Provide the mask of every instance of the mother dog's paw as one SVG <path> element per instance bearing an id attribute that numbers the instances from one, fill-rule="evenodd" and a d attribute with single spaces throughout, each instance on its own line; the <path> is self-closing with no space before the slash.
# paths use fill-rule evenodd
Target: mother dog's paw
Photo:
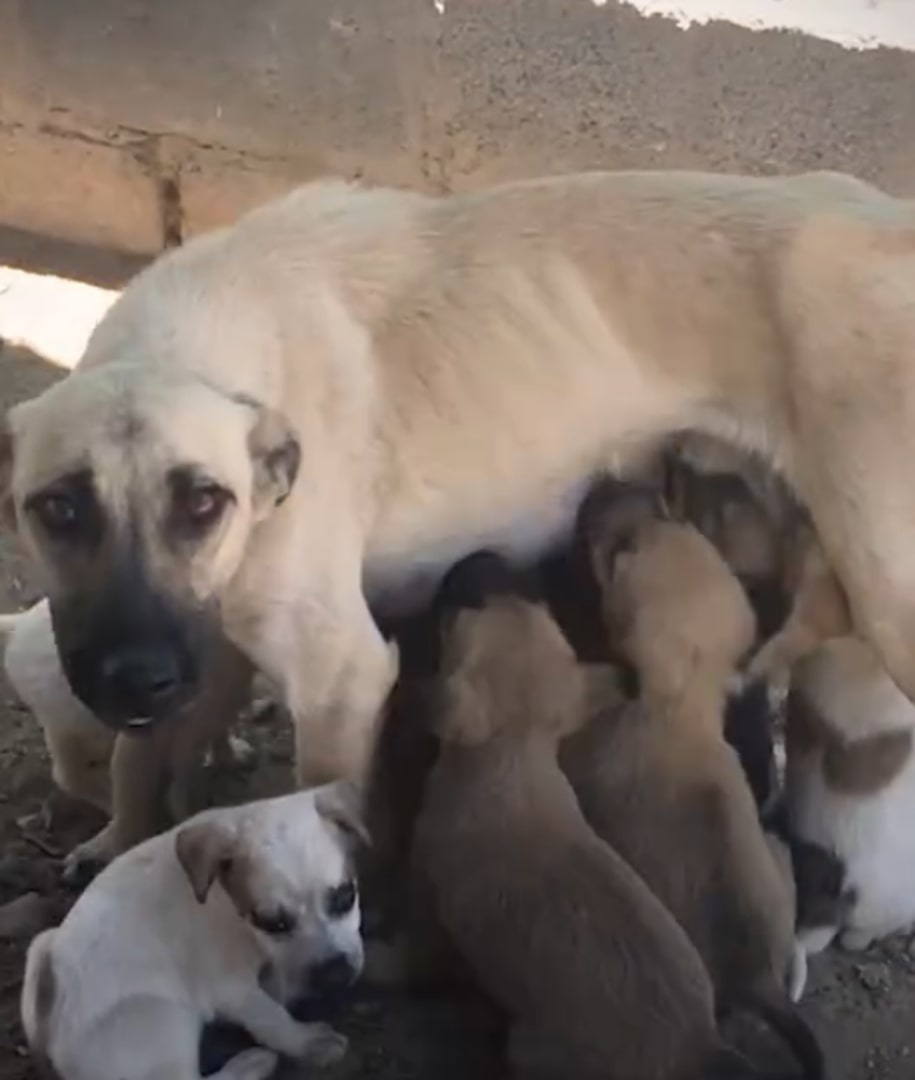
<path id="1" fill-rule="evenodd" d="M 110 823 L 89 840 L 76 846 L 66 857 L 63 864 L 62 882 L 69 887 L 81 889 L 86 887 L 103 868 L 124 849 L 117 832 Z"/>

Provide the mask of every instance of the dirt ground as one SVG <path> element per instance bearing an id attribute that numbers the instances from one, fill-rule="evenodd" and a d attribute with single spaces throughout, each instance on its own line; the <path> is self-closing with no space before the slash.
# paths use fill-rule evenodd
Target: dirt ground
<path id="1" fill-rule="evenodd" d="M 834 1080 L 911 1080 L 915 1075 L 915 943 L 897 938 L 856 957 L 834 952 L 814 960 L 803 1010 L 822 1040 Z M 358 993 L 342 1024 L 352 1038 L 352 1052 L 331 1078 L 377 1077 L 386 1080 L 465 1080 L 488 1080 L 501 1074 L 498 1062 L 499 1033 L 494 1016 L 481 1002 L 439 997 L 408 1000 Z M 55 915 L 61 917 L 74 898 L 59 885 L 60 858 L 70 845 L 91 833 L 98 821 L 57 797 L 47 806 L 52 787 L 40 733 L 31 717 L 16 703 L 8 687 L 0 681 L 0 904 L 31 890 L 46 898 Z M 0 1080 L 35 1080 L 22 1040 L 17 1013 L 24 945 L 0 940 Z M 225 795 L 233 800 L 282 788 L 290 784 L 288 727 L 280 718 L 250 726 L 245 733 L 259 753 L 255 773 L 228 778 Z M 0 409 L 36 393 L 64 373 L 34 354 L 8 345 L 0 345 Z M 11 535 L 0 532 L 0 611 L 21 607 L 36 596 L 34 582 Z M 20 237 L 0 235 L 0 263 L 20 262 L 60 269 Z M 75 270 L 89 280 L 117 282 L 129 265 L 80 253 Z M 72 251 L 66 269 L 75 274 Z"/>

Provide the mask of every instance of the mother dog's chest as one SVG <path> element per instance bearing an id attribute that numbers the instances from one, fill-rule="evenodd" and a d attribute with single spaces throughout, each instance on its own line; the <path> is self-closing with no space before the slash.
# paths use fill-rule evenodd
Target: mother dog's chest
<path id="1" fill-rule="evenodd" d="M 363 588 L 369 605 L 376 617 L 395 619 L 417 614 L 430 603 L 441 580 L 453 564 L 472 552 L 485 548 L 498 551 L 519 568 L 531 566 L 570 540 L 579 505 L 591 482 L 590 478 L 567 488 L 536 506 L 508 506 L 504 513 L 485 523 L 469 522 L 449 535 L 431 539 L 396 555 L 367 559 L 364 569 Z"/>

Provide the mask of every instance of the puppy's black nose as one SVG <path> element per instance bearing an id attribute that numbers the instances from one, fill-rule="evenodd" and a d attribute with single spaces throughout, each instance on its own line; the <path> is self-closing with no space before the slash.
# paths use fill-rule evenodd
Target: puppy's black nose
<path id="1" fill-rule="evenodd" d="M 519 584 L 511 567 L 503 556 L 488 550 L 481 550 L 454 564 L 442 581 L 438 594 L 437 607 L 441 613 L 467 608 L 482 609 L 488 600 L 497 595 L 507 595 L 517 591 Z"/>
<path id="2" fill-rule="evenodd" d="M 166 711 L 177 695 L 181 684 L 179 664 L 171 652 L 164 649 L 136 647 L 128 647 L 109 654 L 102 662 L 101 673 L 109 694 L 124 713 L 133 713 L 139 716 L 154 716 Z"/>
<path id="3" fill-rule="evenodd" d="M 330 994 L 337 993 L 348 988 L 355 980 L 358 973 L 356 968 L 345 955 L 339 954 L 331 959 L 323 962 L 310 969 L 309 976 L 312 992 L 318 994 Z"/>

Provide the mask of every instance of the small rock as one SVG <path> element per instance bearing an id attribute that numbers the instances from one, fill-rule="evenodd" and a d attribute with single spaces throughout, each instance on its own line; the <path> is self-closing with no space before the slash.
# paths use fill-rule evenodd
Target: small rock
<path id="1" fill-rule="evenodd" d="M 863 987 L 871 992 L 880 994 L 888 992 L 891 988 L 889 974 L 885 966 L 877 964 L 870 964 L 866 965 L 857 965 L 856 970 L 857 979 Z"/>
<path id="2" fill-rule="evenodd" d="M 29 892 L 5 904 L 0 907 L 0 939 L 25 941 L 30 939 L 56 922 L 56 909 L 52 902 L 35 892 Z"/>

